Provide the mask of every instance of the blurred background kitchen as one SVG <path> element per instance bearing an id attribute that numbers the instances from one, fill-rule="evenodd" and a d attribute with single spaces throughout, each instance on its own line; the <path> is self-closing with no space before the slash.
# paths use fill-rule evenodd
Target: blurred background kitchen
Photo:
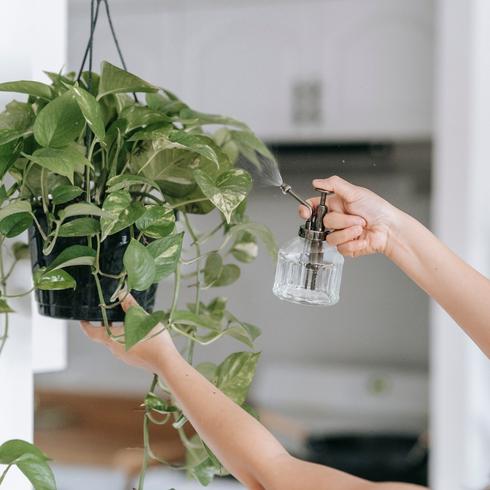
<path id="1" fill-rule="evenodd" d="M 486 274 L 490 272 L 490 226 L 487 197 L 490 162 L 486 133 L 490 133 L 490 7 L 485 0 L 194 0 L 112 0 L 113 19 L 128 68 L 150 82 L 170 89 L 197 110 L 231 115 L 247 122 L 270 146 L 280 163 L 284 180 L 305 196 L 312 194 L 311 179 L 336 174 L 375 191 L 437 231 L 446 242 Z M 448 490 L 464 488 L 483 489 L 490 480 L 489 452 L 490 448 L 490 370 L 487 362 L 435 305 L 387 259 L 377 256 L 345 261 L 340 304 L 331 308 L 310 308 L 281 302 L 271 293 L 275 266 L 263 250 L 256 261 L 242 269 L 242 280 L 223 291 L 236 315 L 263 328 L 259 345 L 262 357 L 250 400 L 262 413 L 264 423 L 297 455 L 378 479 L 390 478 L 391 470 L 407 481 L 426 483 L 429 466 L 433 488 Z M 147 374 L 122 365 L 99 346 L 88 342 L 76 324 L 56 327 L 57 348 L 39 338 L 39 324 L 34 332 L 33 350 L 50 345 L 35 371 L 36 441 L 54 460 L 60 490 L 131 488 L 131 476 L 137 473 L 141 455 L 141 438 L 142 413 L 137 408 L 150 380 Z M 61 32 L 47 43 L 65 61 L 56 66 L 44 55 L 50 69 L 78 70 L 89 33 L 89 2 L 85 0 L 44 2 L 46 23 L 55 10 L 59 16 L 52 28 Z M 275 189 L 257 184 L 248 206 L 251 219 L 269 225 L 280 244 L 294 236 L 300 223 L 294 202 Z M 165 488 L 191 489 L 200 487 L 177 473 L 155 467 L 148 478 L 148 489 Z M 117 63 L 118 58 L 104 13 L 95 34 L 95 68 L 103 58 Z M 181 450 L 170 430 L 154 432 L 155 447 L 165 458 L 178 459 Z M 198 350 L 198 360 L 222 360 L 231 348 L 231 341 Z M 0 62 L 1 80 L 20 78 L 2 55 Z M 36 2 L 1 2 L 1 8 L 22 17 L 22 5 Z M 241 488 L 231 479 L 212 483 L 211 489 Z M 159 289 L 159 301 L 164 303 L 169 295 L 164 283 Z M 25 32 L 35 53 L 36 38 Z M 2 43 L 1 52 L 18 49 Z M 50 321 L 44 320 L 42 329 L 51 329 Z"/>

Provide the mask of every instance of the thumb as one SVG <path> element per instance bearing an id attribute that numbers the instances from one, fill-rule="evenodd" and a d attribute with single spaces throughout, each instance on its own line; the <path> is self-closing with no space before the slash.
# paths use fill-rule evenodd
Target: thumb
<path id="1" fill-rule="evenodd" d="M 121 306 L 125 312 L 130 308 L 133 306 L 138 306 L 138 303 L 130 293 L 126 291 L 121 291 L 118 296 L 119 296 L 119 300 L 121 301 Z"/>
<path id="2" fill-rule="evenodd" d="M 313 186 L 320 189 L 333 192 L 337 195 L 346 200 L 350 200 L 355 198 L 356 192 L 357 187 L 349 182 L 337 176 L 333 176 L 325 179 L 317 179 L 313 180 Z"/>

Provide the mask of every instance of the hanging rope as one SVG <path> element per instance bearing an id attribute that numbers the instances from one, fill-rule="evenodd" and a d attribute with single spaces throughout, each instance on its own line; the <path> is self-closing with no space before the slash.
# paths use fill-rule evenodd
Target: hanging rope
<path id="1" fill-rule="evenodd" d="M 110 8 L 108 0 L 91 0 L 90 21 L 90 34 L 79 71 L 78 73 L 77 80 L 80 80 L 82 74 L 88 57 L 89 61 L 88 86 L 89 92 L 92 87 L 92 67 L 93 55 L 94 35 L 99 15 L 100 4 L 104 3 L 107 18 L 113 40 L 121 63 L 125 71 L 127 71 L 127 67 L 116 33 L 112 19 Z M 134 102 L 139 102 L 136 93 L 133 93 Z"/>
<path id="2" fill-rule="evenodd" d="M 91 1 L 90 29 L 90 34 L 79 71 L 78 73 L 77 80 L 80 80 L 88 55 L 90 54 L 90 58 L 89 62 L 90 66 L 92 62 L 93 48 L 93 43 L 95 28 L 97 23 L 99 11 L 101 0 L 92 0 Z M 97 4 L 94 15 L 94 5 L 95 1 L 97 1 Z M 90 71 L 92 71 L 91 66 L 90 67 Z"/>

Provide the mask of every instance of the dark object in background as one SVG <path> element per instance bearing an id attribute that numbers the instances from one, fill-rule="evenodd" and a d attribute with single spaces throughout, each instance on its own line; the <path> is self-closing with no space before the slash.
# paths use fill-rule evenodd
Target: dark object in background
<path id="1" fill-rule="evenodd" d="M 318 437 L 310 437 L 307 442 L 308 460 L 317 463 L 335 468 L 365 479 L 376 481 L 393 481 L 427 485 L 428 481 L 428 450 L 419 441 L 419 436 L 386 434 L 353 434 Z"/>
<path id="2" fill-rule="evenodd" d="M 35 290 L 35 297 L 38 304 L 38 309 L 41 315 L 59 319 L 97 321 L 103 320 L 95 281 L 89 266 L 75 266 L 67 269 L 70 275 L 76 280 L 77 286 L 75 290 L 69 289 L 56 291 L 40 290 Z M 119 274 L 123 268 L 123 256 L 130 239 L 130 230 L 126 229 L 108 237 L 101 243 L 100 256 L 100 268 L 105 273 L 113 275 Z M 43 241 L 37 229 L 33 226 L 29 231 L 29 240 L 33 270 L 39 267 L 47 267 L 63 250 L 72 245 L 87 245 L 87 239 L 83 237 L 77 238 L 58 238 L 52 253 L 46 256 L 42 253 Z M 151 312 L 154 306 L 157 284 L 153 284 L 148 290 L 142 292 L 138 291 L 131 292 L 139 304 L 147 311 Z M 106 304 L 110 303 L 110 298 L 118 284 L 117 280 L 105 277 L 100 277 L 101 286 Z M 106 310 L 109 322 L 124 322 L 124 313 L 121 306 Z"/>

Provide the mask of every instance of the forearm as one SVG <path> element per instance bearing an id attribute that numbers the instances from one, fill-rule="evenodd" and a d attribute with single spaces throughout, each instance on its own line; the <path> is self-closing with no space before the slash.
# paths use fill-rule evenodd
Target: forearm
<path id="1" fill-rule="evenodd" d="M 249 489 L 264 490 L 293 490 L 307 488 L 345 490 L 405 490 L 421 488 L 402 484 L 375 484 L 334 469 L 301 461 L 290 456 L 273 435 L 254 418 L 232 401 L 197 371 L 185 361 L 169 339 L 158 365 L 157 373 L 165 382 L 181 408 L 200 436 L 216 455 L 227 469 Z"/>
<path id="2" fill-rule="evenodd" d="M 186 416 L 201 437 L 228 470 L 248 488 L 259 489 L 263 488 L 262 479 L 276 458 L 288 454 L 279 442 L 254 418 L 231 400 L 184 360 L 173 345 L 169 342 L 167 351 L 162 355 L 157 374 L 164 380 Z"/>
<path id="3" fill-rule="evenodd" d="M 490 281 L 477 271 L 467 264 L 456 255 L 419 222 L 406 214 L 400 211 L 397 228 L 389 239 L 389 246 L 386 252 L 388 257 L 408 275 L 415 282 L 439 303 L 480 347 L 485 354 L 490 357 Z"/>

